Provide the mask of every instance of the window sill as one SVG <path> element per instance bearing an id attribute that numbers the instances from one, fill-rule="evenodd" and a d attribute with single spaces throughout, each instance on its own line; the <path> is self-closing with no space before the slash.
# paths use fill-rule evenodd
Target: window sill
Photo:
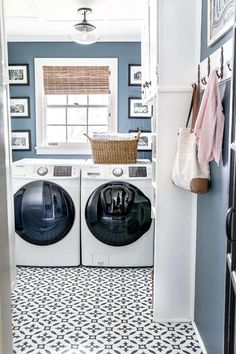
<path id="1" fill-rule="evenodd" d="M 83 144 L 79 145 L 73 145 L 69 146 L 67 145 L 47 146 L 38 146 L 34 149 L 36 149 L 36 154 L 39 155 L 39 154 L 42 155 L 90 155 L 92 154 L 90 146 L 87 144 Z"/>

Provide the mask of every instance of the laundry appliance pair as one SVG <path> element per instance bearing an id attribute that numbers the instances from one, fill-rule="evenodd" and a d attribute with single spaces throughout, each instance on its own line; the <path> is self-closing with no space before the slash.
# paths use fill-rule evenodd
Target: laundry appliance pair
<path id="1" fill-rule="evenodd" d="M 87 266 L 109 266 L 126 267 L 149 266 L 153 265 L 153 222 L 151 216 L 151 205 L 152 195 L 151 180 L 152 166 L 148 160 L 141 160 L 131 165 L 101 165 L 95 164 L 91 161 L 76 160 L 38 159 L 24 159 L 13 163 L 13 170 L 16 242 L 15 243 L 17 265 L 37 266 L 77 266 L 81 264 Z"/>

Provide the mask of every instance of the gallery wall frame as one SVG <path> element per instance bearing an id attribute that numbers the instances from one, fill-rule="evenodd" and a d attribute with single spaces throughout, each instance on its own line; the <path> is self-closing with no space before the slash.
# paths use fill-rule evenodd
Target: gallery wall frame
<path id="1" fill-rule="evenodd" d="M 30 118 L 30 97 L 26 96 L 24 97 L 11 97 L 10 100 L 10 112 L 11 118 Z"/>
<path id="2" fill-rule="evenodd" d="M 152 135 L 151 131 L 146 130 L 142 130 L 140 136 L 138 144 L 138 151 L 151 151 L 152 149 Z M 129 132 L 130 133 L 134 134 L 135 137 L 138 133 L 138 132 L 139 131 L 130 129 Z"/>
<path id="3" fill-rule="evenodd" d="M 234 0 L 208 0 L 208 46 L 212 45 L 217 41 L 227 32 L 228 32 L 233 25 L 234 19 Z"/>
<path id="4" fill-rule="evenodd" d="M 29 64 L 9 64 L 8 66 L 8 70 L 9 84 L 12 85 L 29 85 Z"/>
<path id="5" fill-rule="evenodd" d="M 133 97 L 129 97 L 128 100 L 128 117 L 131 118 L 138 118 L 147 119 L 151 118 L 152 114 L 152 105 L 147 104 L 143 104 L 141 98 Z"/>
<path id="6" fill-rule="evenodd" d="M 11 133 L 11 143 L 12 151 L 31 151 L 31 131 L 29 130 L 13 130 Z"/>
<path id="7" fill-rule="evenodd" d="M 128 69 L 128 85 L 131 86 L 141 86 L 142 82 L 142 68 L 141 64 L 129 64 Z"/>

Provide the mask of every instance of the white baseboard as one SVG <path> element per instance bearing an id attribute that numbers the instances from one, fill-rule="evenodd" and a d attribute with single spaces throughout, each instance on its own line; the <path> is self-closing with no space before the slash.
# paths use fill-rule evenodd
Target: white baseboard
<path id="1" fill-rule="evenodd" d="M 202 354 L 207 354 L 207 351 L 203 341 L 201 337 L 197 327 L 195 323 L 196 322 L 192 322 L 193 327 L 195 331 L 196 335 L 202 349 Z"/>

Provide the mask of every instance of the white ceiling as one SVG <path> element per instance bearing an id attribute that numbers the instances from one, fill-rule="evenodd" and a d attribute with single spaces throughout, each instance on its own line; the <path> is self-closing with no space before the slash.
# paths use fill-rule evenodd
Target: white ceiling
<path id="1" fill-rule="evenodd" d="M 5 0 L 6 20 L 7 41 L 70 41 L 70 35 L 74 24 L 80 22 L 82 18 L 77 12 L 77 9 L 81 7 L 91 7 L 93 12 L 92 14 L 88 16 L 88 21 L 95 25 L 99 31 L 100 41 L 140 41 L 144 10 L 144 5 L 146 0 Z"/>

